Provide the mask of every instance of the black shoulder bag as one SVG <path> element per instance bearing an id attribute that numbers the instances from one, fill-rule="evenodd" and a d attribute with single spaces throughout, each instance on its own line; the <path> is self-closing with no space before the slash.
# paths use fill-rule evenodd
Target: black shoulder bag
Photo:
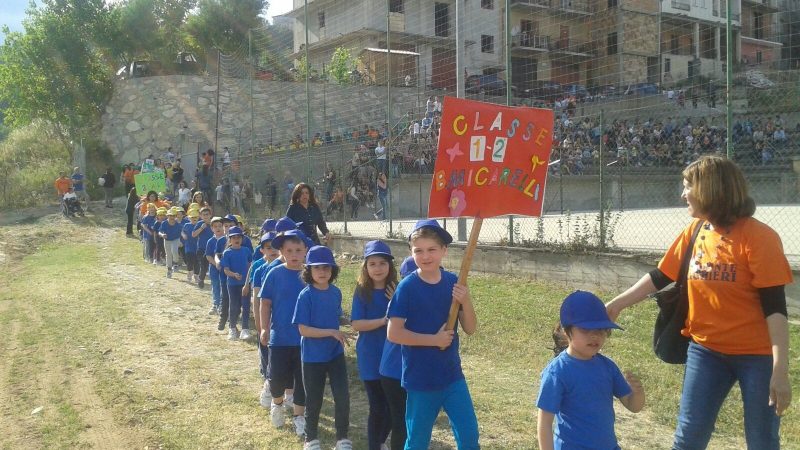
<path id="1" fill-rule="evenodd" d="M 659 312 L 655 322 L 653 338 L 653 349 L 658 358 L 667 363 L 674 364 L 686 364 L 689 338 L 682 335 L 680 331 L 684 328 L 688 310 L 688 284 L 687 280 L 688 270 L 697 236 L 705 221 L 700 221 L 694 231 L 688 246 L 684 253 L 678 280 L 654 294 L 659 308 Z"/>

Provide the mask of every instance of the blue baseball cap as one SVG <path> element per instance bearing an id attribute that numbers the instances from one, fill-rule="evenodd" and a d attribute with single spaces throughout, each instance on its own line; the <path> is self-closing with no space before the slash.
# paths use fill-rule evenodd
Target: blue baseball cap
<path id="1" fill-rule="evenodd" d="M 395 258 L 392 256 L 390 247 L 382 241 L 378 240 L 374 240 L 366 243 L 364 251 L 364 259 L 374 255 L 381 255 L 386 256 L 391 259 Z"/>
<path id="2" fill-rule="evenodd" d="M 400 275 L 402 279 L 415 271 L 418 267 L 415 262 L 412 256 L 407 256 L 403 261 L 400 266 Z"/>
<path id="3" fill-rule="evenodd" d="M 299 230 L 293 229 L 279 234 L 271 241 L 271 246 L 276 249 L 280 249 L 287 238 L 296 238 L 301 240 L 308 247 L 306 235 Z"/>
<path id="4" fill-rule="evenodd" d="M 333 253 L 328 247 L 320 245 L 316 245 L 310 248 L 306 256 L 306 260 L 305 264 L 308 266 L 326 265 L 333 266 L 337 266 Z"/>
<path id="5" fill-rule="evenodd" d="M 236 218 L 233 214 L 228 214 L 221 219 L 224 221 L 229 221 L 235 223 L 237 223 L 238 222 Z"/>
<path id="6" fill-rule="evenodd" d="M 591 330 L 598 329 L 618 329 L 622 330 L 622 328 L 610 320 L 604 303 L 595 295 L 589 292 L 577 290 L 566 297 L 561 305 L 560 314 L 560 319 L 562 327 L 573 326 Z"/>
<path id="7" fill-rule="evenodd" d="M 272 241 L 277 235 L 278 234 L 273 231 L 269 231 L 269 232 L 264 233 L 260 239 L 260 245 L 262 245 L 266 242 Z"/>
<path id="8" fill-rule="evenodd" d="M 276 221 L 275 230 L 273 230 L 277 233 L 285 232 L 291 230 L 297 229 L 297 224 L 291 219 L 287 217 L 282 217 Z"/>
<path id="9" fill-rule="evenodd" d="M 238 236 L 242 236 L 244 235 L 243 231 L 240 227 L 236 226 L 234 226 L 228 229 L 228 237 Z"/>
<path id="10" fill-rule="evenodd" d="M 277 220 L 273 219 L 267 219 L 262 223 L 261 230 L 263 232 L 271 232 L 275 231 L 277 222 Z"/>
<path id="11" fill-rule="evenodd" d="M 443 228 L 439 224 L 435 219 L 424 219 L 417 221 L 409 235 L 409 241 L 412 234 L 419 229 L 426 227 L 430 228 L 437 233 L 446 245 L 452 243 L 453 239 L 451 235 Z"/>

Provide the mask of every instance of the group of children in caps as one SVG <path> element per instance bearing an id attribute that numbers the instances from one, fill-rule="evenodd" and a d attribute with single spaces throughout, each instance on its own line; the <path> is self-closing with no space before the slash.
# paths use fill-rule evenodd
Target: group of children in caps
<path id="1" fill-rule="evenodd" d="M 342 293 L 334 284 L 340 271 L 331 249 L 314 244 L 289 217 L 263 222 L 257 249 L 243 230 L 239 216 L 212 217 L 210 208 L 190 206 L 184 218 L 180 207 L 163 211 L 149 204 L 142 225 L 146 260 L 158 261 L 157 236 L 165 253 L 168 278 L 172 276 L 178 252 L 176 243 L 182 241 L 187 268 L 187 280 L 203 288 L 206 275 L 210 278 L 212 303 L 210 314 L 219 315 L 218 330 L 229 328 L 229 339 L 248 339 L 251 295 L 260 360 L 260 370 L 264 383 L 259 403 L 270 410 L 271 425 L 283 429 L 289 413 L 295 433 L 304 440 L 304 449 L 321 449 L 318 428 L 327 378 L 333 399 L 337 450 L 351 450 L 349 436 L 350 398 L 344 347 L 352 337 L 341 329 Z M 477 418 L 461 366 L 458 331 L 444 328 L 453 301 L 459 303 L 458 323 L 467 335 L 476 332 L 477 319 L 468 288 L 457 283 L 457 276 L 441 267 L 453 237 L 434 220 L 419 220 L 409 235 L 410 256 L 403 261 L 398 274 L 390 247 L 382 241 L 367 242 L 352 302 L 351 326 L 358 334 L 355 349 L 359 376 L 364 384 L 369 404 L 367 436 L 369 450 L 419 450 L 428 449 L 435 420 L 442 409 L 447 413 L 458 449 L 479 449 L 479 432 Z M 561 325 L 569 344 L 543 369 L 537 405 L 539 412 L 537 435 L 541 449 L 594 448 L 619 449 L 614 431 L 613 397 L 617 397 L 628 410 L 638 413 L 644 405 L 644 392 L 638 379 L 630 373 L 623 374 L 613 361 L 599 353 L 612 329 L 621 328 L 610 320 L 602 301 L 590 292 L 576 291 L 565 298 L 561 308 Z M 241 317 L 241 334 L 236 326 Z"/>

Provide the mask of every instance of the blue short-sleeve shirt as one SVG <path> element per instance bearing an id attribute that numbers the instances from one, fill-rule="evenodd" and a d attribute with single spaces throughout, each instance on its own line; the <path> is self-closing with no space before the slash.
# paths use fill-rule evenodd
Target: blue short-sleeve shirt
<path id="1" fill-rule="evenodd" d="M 613 397 L 621 398 L 631 393 L 631 389 L 618 367 L 611 359 L 599 354 L 588 360 L 574 358 L 564 351 L 551 361 L 542 373 L 537 407 L 556 415 L 556 424 L 554 432 L 555 449 L 590 448 L 619 449 L 614 430 L 615 415 L 613 405 Z"/>
<path id="2" fill-rule="evenodd" d="M 360 380 L 380 380 L 379 368 L 387 332 L 387 328 L 385 325 L 372 330 L 359 333 L 356 345 L 357 362 Z M 351 320 L 370 320 L 383 318 L 386 316 L 387 308 L 389 302 L 385 294 L 385 289 L 374 289 L 370 299 L 363 299 L 359 294 L 358 290 L 354 293 L 352 303 Z"/>
<path id="3" fill-rule="evenodd" d="M 293 323 L 294 315 L 299 294 L 306 286 L 300 277 L 302 271 L 289 269 L 284 265 L 279 265 L 271 270 L 267 274 L 259 294 L 259 298 L 271 300 L 271 313 L 269 346 L 300 346 L 301 340 L 297 325 Z"/>
<path id="4" fill-rule="evenodd" d="M 210 225 L 207 225 L 197 237 L 197 248 L 205 250 L 208 240 L 214 236 Z M 193 231 L 197 231 L 201 228 L 204 222 L 199 220 L 194 226 Z"/>
<path id="5" fill-rule="evenodd" d="M 326 290 L 320 290 L 312 286 L 307 286 L 299 293 L 293 320 L 294 325 L 302 325 L 322 329 L 339 329 L 339 317 L 343 314 L 341 305 L 342 299 L 341 291 L 334 285 L 329 285 Z M 313 338 L 302 336 L 301 341 L 301 358 L 302 362 L 317 363 L 328 362 L 344 352 L 342 344 L 333 337 Z"/>
<path id="6" fill-rule="evenodd" d="M 441 269 L 441 279 L 437 284 L 431 284 L 423 281 L 416 272 L 407 276 L 398 285 L 388 311 L 388 318 L 405 318 L 405 328 L 416 333 L 429 334 L 436 334 L 447 320 L 452 300 L 452 290 L 457 281 L 456 275 Z M 408 390 L 426 391 L 441 390 L 456 381 L 464 378 L 459 353 L 459 339 L 457 331 L 451 345 L 443 351 L 436 347 L 411 346 L 401 345 L 402 359 L 402 370 L 401 385 Z"/>
<path id="7" fill-rule="evenodd" d="M 205 257 L 214 257 L 216 253 L 216 248 L 217 238 L 213 237 L 208 240 L 205 249 Z M 209 264 L 209 275 L 212 279 L 219 276 L 219 272 L 215 265 L 216 264 Z"/>
<path id="8" fill-rule="evenodd" d="M 283 262 L 278 258 L 267 264 L 262 265 L 254 275 L 254 285 L 262 287 L 265 279 L 268 273 L 273 269 L 283 264 Z"/>
<path id="9" fill-rule="evenodd" d="M 198 248 L 198 239 L 191 236 L 195 225 L 191 223 L 187 223 L 183 225 L 182 230 L 183 234 L 187 237 L 183 239 L 184 247 L 184 251 L 187 253 L 196 253 Z"/>
<path id="10" fill-rule="evenodd" d="M 235 286 L 242 286 L 247 282 L 246 278 L 252 256 L 249 250 L 243 247 L 237 248 L 239 249 L 228 248 L 224 251 L 219 265 L 224 269 L 226 268 L 241 275 L 241 280 L 238 280 L 233 277 L 228 277 L 228 285 Z"/>
<path id="11" fill-rule="evenodd" d="M 141 225 L 145 225 L 154 231 L 154 227 L 156 222 L 156 216 L 146 215 L 141 220 Z M 153 235 L 145 230 L 142 230 L 144 240 L 152 239 Z"/>
<path id="12" fill-rule="evenodd" d="M 251 266 L 249 275 L 251 277 L 247 280 L 251 285 L 256 286 L 254 283 L 256 272 L 257 270 L 266 264 L 266 260 L 263 257 L 259 258 L 254 255 L 254 260 Z M 260 284 L 257 286 L 260 287 Z"/>
<path id="13" fill-rule="evenodd" d="M 176 240 L 180 239 L 180 235 L 182 228 L 180 223 L 176 221 L 174 224 L 170 224 L 167 220 L 161 223 L 159 228 L 159 232 L 166 234 L 165 240 L 169 241 Z"/>

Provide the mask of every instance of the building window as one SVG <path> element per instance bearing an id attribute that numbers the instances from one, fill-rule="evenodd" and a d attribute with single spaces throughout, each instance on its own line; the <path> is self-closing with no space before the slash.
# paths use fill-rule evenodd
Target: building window
<path id="1" fill-rule="evenodd" d="M 608 0 L 607 4 L 609 9 L 616 7 L 618 3 L 618 0 Z"/>
<path id="2" fill-rule="evenodd" d="M 670 36 L 670 52 L 674 54 L 678 54 L 679 43 L 679 39 L 677 35 L 673 34 L 671 35 Z"/>
<path id="3" fill-rule="evenodd" d="M 324 11 L 320 11 L 318 14 L 319 29 L 320 28 L 324 28 L 325 26 L 325 15 Z"/>
<path id="4" fill-rule="evenodd" d="M 486 9 L 490 9 L 488 10 L 494 9 L 494 1 L 492 0 L 481 0 L 481 8 Z"/>
<path id="5" fill-rule="evenodd" d="M 763 55 L 761 51 L 757 51 L 756 54 L 756 62 L 757 64 L 761 64 L 763 61 Z"/>
<path id="6" fill-rule="evenodd" d="M 671 59 L 669 58 L 665 58 L 664 63 L 664 72 L 666 73 L 670 73 L 671 69 Z"/>
<path id="7" fill-rule="evenodd" d="M 404 13 L 404 0 L 390 0 L 389 5 L 389 12 L 396 13 Z"/>
<path id="8" fill-rule="evenodd" d="M 481 35 L 481 51 L 484 53 L 494 53 L 494 35 Z"/>
<path id="9" fill-rule="evenodd" d="M 618 51 L 617 46 L 617 32 L 613 32 L 608 34 L 607 39 L 607 45 L 608 55 L 612 55 L 617 54 Z"/>
<path id="10" fill-rule="evenodd" d="M 435 3 L 434 8 L 434 35 L 440 37 L 448 37 L 450 28 L 449 23 L 449 5 L 445 3 Z"/>

